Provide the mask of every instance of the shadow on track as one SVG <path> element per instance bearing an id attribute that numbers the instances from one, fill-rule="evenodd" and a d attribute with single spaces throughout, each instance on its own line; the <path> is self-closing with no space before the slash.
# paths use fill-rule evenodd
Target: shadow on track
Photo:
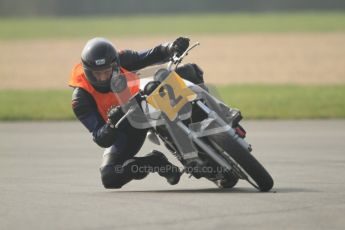
<path id="1" fill-rule="evenodd" d="M 112 192 L 131 193 L 258 193 L 258 191 L 254 189 L 250 188 L 236 188 L 228 189 L 210 188 L 206 188 L 202 189 L 186 189 L 158 190 L 142 190 L 124 191 L 118 190 Z"/>
<path id="2" fill-rule="evenodd" d="M 285 187 L 279 187 L 277 188 L 273 188 L 273 192 L 280 193 L 314 193 L 323 192 L 318 190 L 313 189 L 301 188 Z"/>
<path id="3" fill-rule="evenodd" d="M 250 193 L 258 194 L 279 193 L 310 193 L 323 192 L 317 190 L 302 188 L 286 188 L 282 187 L 274 188 L 271 191 L 267 192 L 261 192 L 253 188 L 244 188 L 239 187 L 237 188 L 223 189 L 215 188 L 193 189 L 182 189 L 160 190 L 124 190 L 114 190 L 110 192 L 123 193 L 187 193 L 240 193 Z"/>

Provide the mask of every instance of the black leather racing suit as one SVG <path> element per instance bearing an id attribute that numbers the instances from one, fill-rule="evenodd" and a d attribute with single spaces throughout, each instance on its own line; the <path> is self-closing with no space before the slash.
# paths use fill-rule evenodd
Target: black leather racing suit
<path id="1" fill-rule="evenodd" d="M 104 121 L 99 113 L 97 109 L 96 103 L 91 95 L 87 91 L 77 87 L 74 89 L 72 97 L 72 107 L 74 112 L 76 116 L 83 124 L 93 135 L 93 140 L 100 146 L 105 148 L 110 147 L 113 143 L 115 134 L 117 130 L 110 128 Z M 129 50 L 122 51 L 119 53 L 120 63 L 122 67 L 130 71 L 138 70 L 147 66 L 153 65 L 162 62 L 166 61 L 169 57 L 166 46 L 160 45 L 152 49 L 141 52 L 137 52 Z M 110 92 L 110 88 L 108 91 L 104 92 L 105 93 Z M 101 90 L 96 88 L 96 90 L 101 91 Z"/>
<path id="2" fill-rule="evenodd" d="M 103 156 L 103 161 L 101 167 L 102 184 L 107 188 L 119 188 L 131 180 L 131 178 L 116 170 L 129 159 L 133 158 L 139 151 L 143 144 L 145 139 L 147 130 L 140 129 L 136 129 L 130 126 L 129 122 L 126 119 L 117 129 L 111 128 L 109 124 L 105 123 L 98 111 L 96 103 L 91 95 L 87 91 L 77 87 L 74 89 L 72 97 L 72 107 L 76 116 L 87 129 L 92 133 L 94 142 L 105 149 Z M 167 49 L 167 44 L 163 45 L 159 45 L 151 49 L 140 52 L 129 50 L 125 50 L 119 53 L 121 67 L 131 71 L 139 70 L 148 66 L 168 61 L 170 56 Z M 196 83 L 202 80 L 202 71 L 196 65 L 192 64 L 181 68 L 180 74 L 192 72 L 196 73 L 197 77 Z M 105 91 L 95 88 L 98 92 L 106 93 L 111 90 Z"/>

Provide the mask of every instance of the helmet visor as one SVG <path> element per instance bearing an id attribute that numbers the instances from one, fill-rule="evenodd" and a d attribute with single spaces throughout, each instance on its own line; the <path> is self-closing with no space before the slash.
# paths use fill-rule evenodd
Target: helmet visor
<path id="1" fill-rule="evenodd" d="M 111 67 L 101 70 L 98 70 L 92 71 L 93 76 L 94 76 L 97 82 L 98 83 L 102 84 L 104 82 L 110 81 L 109 80 L 112 76 L 113 68 Z"/>
<path id="2" fill-rule="evenodd" d="M 107 87 L 105 86 L 109 87 L 110 85 L 110 81 L 112 77 L 117 76 L 120 74 L 120 70 L 114 61 L 110 66 L 109 66 L 102 68 L 94 68 L 92 69 L 85 66 L 84 67 L 84 71 L 88 79 L 91 83 L 92 84 L 96 86 Z"/>

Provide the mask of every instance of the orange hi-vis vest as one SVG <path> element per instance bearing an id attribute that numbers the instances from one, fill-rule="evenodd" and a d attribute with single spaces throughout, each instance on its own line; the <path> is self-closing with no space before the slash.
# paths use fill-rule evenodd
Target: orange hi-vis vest
<path id="1" fill-rule="evenodd" d="M 128 71 L 123 68 L 120 69 L 122 75 L 126 76 L 127 82 L 127 88 L 120 93 L 116 93 L 112 92 L 104 93 L 99 92 L 90 84 L 85 75 L 83 68 L 82 63 L 78 63 L 80 64 L 75 65 L 72 71 L 69 83 L 69 86 L 74 87 L 79 87 L 85 90 L 90 94 L 91 94 L 95 101 L 96 102 L 98 111 L 104 120 L 107 121 L 107 112 L 111 106 L 117 106 L 121 105 L 125 103 L 129 100 L 131 96 L 135 95 L 139 90 L 139 78 L 135 74 Z"/>

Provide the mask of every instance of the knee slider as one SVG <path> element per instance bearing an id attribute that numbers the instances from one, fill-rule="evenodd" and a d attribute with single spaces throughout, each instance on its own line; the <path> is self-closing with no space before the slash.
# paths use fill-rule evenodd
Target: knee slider
<path id="1" fill-rule="evenodd" d="M 114 166 L 105 166 L 100 169 L 101 174 L 101 178 L 103 186 L 108 189 L 113 189 L 120 188 L 125 184 L 122 179 L 122 178 L 117 175 L 115 171 Z"/>

